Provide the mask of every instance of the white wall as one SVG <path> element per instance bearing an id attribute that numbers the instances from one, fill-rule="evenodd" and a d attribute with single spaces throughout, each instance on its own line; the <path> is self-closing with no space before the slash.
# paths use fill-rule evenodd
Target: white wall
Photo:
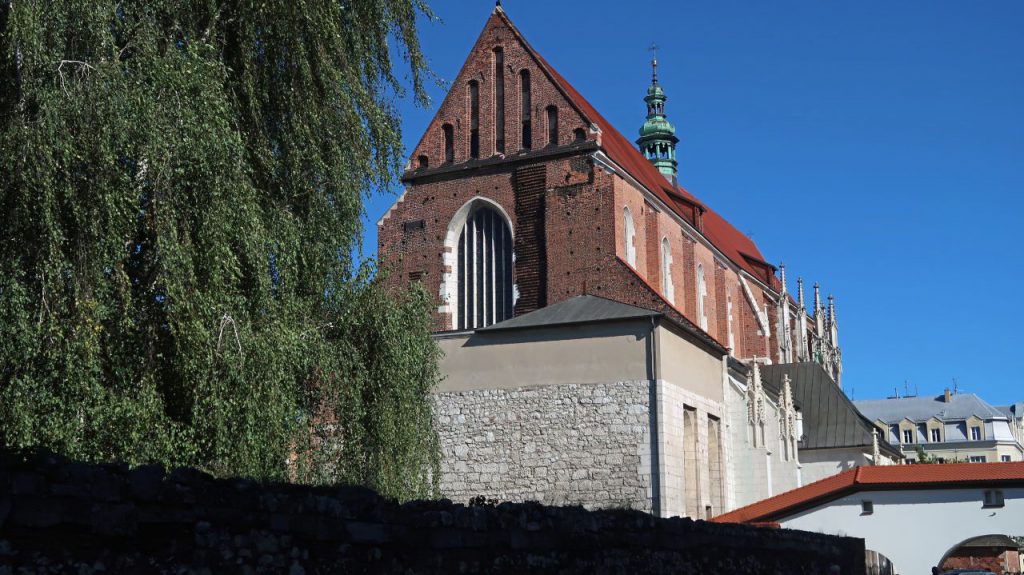
<path id="1" fill-rule="evenodd" d="M 800 450 L 799 455 L 801 466 L 801 477 L 803 486 L 858 466 L 873 464 L 865 456 L 863 448 L 854 448 Z"/>
<path id="2" fill-rule="evenodd" d="M 983 508 L 983 488 L 931 490 L 880 491 L 859 492 L 830 502 L 780 521 L 782 527 L 831 534 L 864 538 L 866 548 L 885 554 L 902 575 L 929 574 L 932 566 L 936 566 L 948 550 L 970 537 L 993 534 L 1016 536 L 1024 533 L 1024 487 L 1003 488 L 1005 508 Z M 874 514 L 862 515 L 861 503 L 865 500 L 873 501 Z"/>

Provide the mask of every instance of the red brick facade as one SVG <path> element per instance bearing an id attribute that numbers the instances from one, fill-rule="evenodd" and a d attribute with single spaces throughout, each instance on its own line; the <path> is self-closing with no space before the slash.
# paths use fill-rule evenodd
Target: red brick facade
<path id="1" fill-rule="evenodd" d="M 379 253 L 395 287 L 417 279 L 439 296 L 437 330 L 453 329 L 452 285 L 459 229 L 450 229 L 460 210 L 473 201 L 489 202 L 504 214 L 513 231 L 515 252 L 514 279 L 518 295 L 514 312 L 519 315 L 585 292 L 648 308 L 662 310 L 693 326 L 702 326 L 698 296 L 698 266 L 703 269 L 705 290 L 703 306 L 708 342 L 729 346 L 731 329 L 734 357 L 766 357 L 780 361 L 778 301 L 791 305 L 791 334 L 797 336 L 798 305 L 777 292 L 781 285 L 752 242 L 686 192 L 642 168 L 650 168 L 645 159 L 609 125 L 534 52 L 499 9 L 490 18 L 448 94 L 414 152 L 410 170 L 405 174 L 406 193 L 379 222 Z M 502 51 L 504 86 L 504 153 L 498 152 L 495 76 L 496 47 Z M 523 148 L 522 81 L 524 70 L 530 78 L 531 149 Z M 471 158 L 473 115 L 469 84 L 478 85 L 478 158 Z M 634 224 L 635 265 L 627 263 L 624 211 L 628 207 Z M 662 281 L 662 242 L 667 240 L 670 250 L 671 298 Z M 549 144 L 548 109 L 557 109 L 557 143 Z M 453 162 L 446 161 L 446 125 L 451 127 Z M 807 319 L 808 333 L 814 332 L 814 322 Z"/>

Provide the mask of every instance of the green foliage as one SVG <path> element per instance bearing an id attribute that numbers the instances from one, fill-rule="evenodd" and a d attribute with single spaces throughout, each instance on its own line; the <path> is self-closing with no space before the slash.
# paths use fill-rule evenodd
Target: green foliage
<path id="1" fill-rule="evenodd" d="M 210 0 L 62 0 L 0 3 L 0 443 L 7 446 L 44 445 L 76 458 L 198 466 L 221 475 L 365 483 L 397 498 L 426 495 L 437 475 L 437 450 L 427 393 L 438 378 L 435 347 L 429 338 L 428 295 L 388 296 L 370 268 L 361 268 L 350 255 L 358 244 L 363 198 L 369 189 L 394 184 L 402 145 L 392 99 L 403 90 L 393 71 L 389 41 L 408 61 L 414 96 L 423 103 L 425 67 L 416 36 L 416 17 L 430 14 L 421 0 L 356 0 L 273 2 Z"/>

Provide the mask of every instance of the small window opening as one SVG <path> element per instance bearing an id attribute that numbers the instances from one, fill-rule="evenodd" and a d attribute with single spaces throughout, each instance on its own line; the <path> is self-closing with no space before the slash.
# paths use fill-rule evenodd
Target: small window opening
<path id="1" fill-rule="evenodd" d="M 444 143 L 444 153 L 445 163 L 454 163 L 454 139 L 453 126 L 450 124 L 446 124 L 442 127 Z"/>
<path id="2" fill-rule="evenodd" d="M 495 110 L 495 149 L 497 153 L 505 153 L 505 93 L 504 70 L 504 57 L 502 47 L 496 47 L 494 53 Z"/>
<path id="3" fill-rule="evenodd" d="M 470 114 L 470 157 L 474 159 L 479 158 L 479 85 L 477 81 L 473 80 L 469 84 Z"/>
<path id="4" fill-rule="evenodd" d="M 1005 507 L 1003 492 L 1002 490 L 994 489 L 992 490 L 984 490 L 984 507 Z"/>
<path id="5" fill-rule="evenodd" d="M 574 140 L 577 142 L 581 142 L 586 140 L 586 132 L 582 128 L 578 128 L 574 130 Z"/>
<path id="6" fill-rule="evenodd" d="M 861 501 L 862 511 L 861 515 L 869 515 L 873 514 L 873 502 L 866 500 Z"/>
<path id="7" fill-rule="evenodd" d="M 428 156 L 424 155 L 420 155 L 417 160 L 419 169 L 424 169 L 429 167 L 429 161 Z"/>
<path id="8" fill-rule="evenodd" d="M 532 148 L 531 96 L 530 72 L 527 69 L 520 72 L 520 92 L 521 110 L 521 149 L 528 150 Z"/>
<path id="9" fill-rule="evenodd" d="M 554 106 L 549 106 L 546 110 L 547 114 L 548 132 L 548 145 L 550 146 L 558 144 L 558 109 Z"/>

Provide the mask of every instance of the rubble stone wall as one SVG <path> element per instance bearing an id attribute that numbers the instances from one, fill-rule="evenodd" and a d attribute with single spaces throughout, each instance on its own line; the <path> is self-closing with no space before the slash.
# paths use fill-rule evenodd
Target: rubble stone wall
<path id="1" fill-rule="evenodd" d="M 366 489 L 349 487 L 324 488 L 213 478 L 195 470 L 82 464 L 46 454 L 0 451 L 0 574 L 23 573 L 175 573 L 220 574 L 287 573 L 291 575 L 338 573 L 625 573 L 860 574 L 864 572 L 864 540 L 788 530 L 655 517 L 630 510 L 588 511 L 581 508 L 508 503 L 468 507 L 445 500 L 396 504 Z"/>

